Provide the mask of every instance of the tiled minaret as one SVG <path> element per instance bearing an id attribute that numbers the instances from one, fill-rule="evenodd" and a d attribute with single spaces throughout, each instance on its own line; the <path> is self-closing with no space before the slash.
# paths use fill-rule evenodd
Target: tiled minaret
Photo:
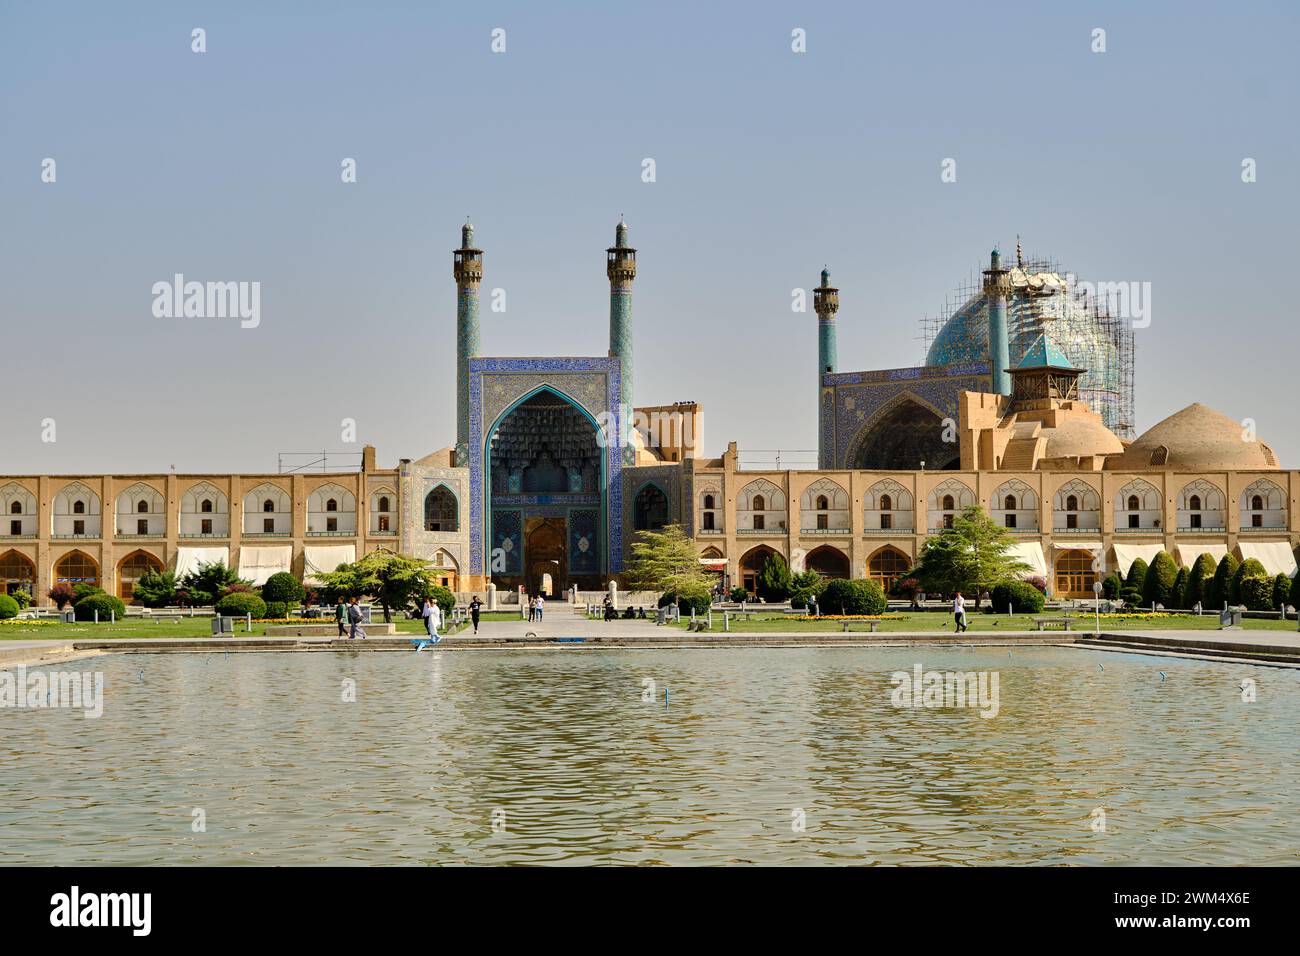
<path id="1" fill-rule="evenodd" d="M 988 309 L 989 355 L 992 391 L 996 394 L 1011 395 L 1009 339 L 1007 312 L 1007 299 L 1010 289 L 1009 272 L 1001 267 L 999 250 L 995 247 L 991 254 L 990 268 L 984 271 L 983 289 Z"/>
<path id="2" fill-rule="evenodd" d="M 620 420 L 625 428 L 629 427 L 633 398 L 633 358 L 631 292 L 636 273 L 636 250 L 628 245 L 628 225 L 621 218 L 616 227 L 616 244 L 607 250 L 607 273 L 610 283 L 610 329 L 609 356 L 621 359 Z M 627 456 L 634 454 L 630 444 L 625 450 Z"/>
<path id="3" fill-rule="evenodd" d="M 831 467 L 826 457 L 831 453 L 830 448 L 822 448 L 820 437 L 826 433 L 826 416 L 833 414 L 831 408 L 826 406 L 822 393 L 822 378 L 824 374 L 836 372 L 838 368 L 835 317 L 839 306 L 838 289 L 831 286 L 831 278 L 828 269 L 824 268 L 821 273 L 821 285 L 813 290 L 815 311 L 818 317 L 818 345 L 817 396 L 819 419 L 819 467 Z"/>
<path id="4" fill-rule="evenodd" d="M 469 359 L 478 355 L 480 351 L 479 289 L 482 278 L 483 251 L 474 247 L 474 227 L 467 221 L 462 228 L 462 243 L 459 249 L 454 250 L 454 274 L 457 285 L 457 438 L 455 450 L 455 466 L 468 466 L 469 412 Z"/>

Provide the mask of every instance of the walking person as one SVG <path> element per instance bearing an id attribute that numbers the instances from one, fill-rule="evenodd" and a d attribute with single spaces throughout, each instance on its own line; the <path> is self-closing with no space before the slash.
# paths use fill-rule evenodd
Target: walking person
<path id="1" fill-rule="evenodd" d="M 478 631 L 482 604 L 477 595 L 475 595 L 472 600 L 469 606 L 470 615 L 473 627 L 473 633 L 477 635 Z"/>
<path id="2" fill-rule="evenodd" d="M 438 630 L 442 622 L 442 614 L 440 606 L 428 597 L 426 597 L 422 612 L 422 616 L 430 642 L 436 644 L 441 640 Z"/>
<path id="3" fill-rule="evenodd" d="M 346 637 L 345 622 L 347 615 L 347 607 L 341 595 L 337 601 L 335 609 L 335 617 L 339 638 Z"/>
<path id="4" fill-rule="evenodd" d="M 359 638 L 365 640 L 365 635 L 364 630 L 359 626 L 362 620 L 362 616 L 358 604 L 358 599 L 354 596 L 350 602 L 347 610 L 348 620 L 350 624 L 350 631 L 349 640 Z"/>
<path id="5" fill-rule="evenodd" d="M 965 601 L 960 591 L 958 591 L 954 599 L 953 606 L 953 612 L 956 625 L 956 633 L 965 632 L 968 628 L 966 622 Z"/>
<path id="6" fill-rule="evenodd" d="M 526 595 L 527 607 L 527 620 L 530 624 L 534 622 L 536 613 L 534 601 L 531 595 Z"/>
<path id="7" fill-rule="evenodd" d="M 537 623 L 541 623 L 543 618 L 544 604 L 544 600 L 539 594 L 535 600 L 535 604 L 534 604 Z"/>

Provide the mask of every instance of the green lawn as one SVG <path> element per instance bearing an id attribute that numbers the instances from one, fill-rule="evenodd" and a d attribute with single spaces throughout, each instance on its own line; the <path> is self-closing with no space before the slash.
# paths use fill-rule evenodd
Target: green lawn
<path id="1" fill-rule="evenodd" d="M 96 640 L 119 639 L 136 640 L 152 638 L 200 638 L 211 637 L 211 617 L 195 617 L 172 622 L 157 622 L 134 619 L 116 623 L 40 624 L 26 621 L 0 624 L 0 640 Z M 397 634 L 419 634 L 424 632 L 423 621 L 394 616 Z M 247 631 L 242 620 L 236 620 L 235 636 L 266 636 L 266 625 L 254 622 L 251 633 Z M 311 623 L 333 624 L 332 618 Z M 517 619 L 517 615 L 506 614 L 506 619 Z M 376 623 L 381 622 L 382 617 L 376 614 Z M 485 614 L 484 619 L 493 619 Z"/>
<path id="2" fill-rule="evenodd" d="M 1101 630 L 1218 630 L 1217 615 L 1161 617 L 1134 615 L 1125 617 L 1101 617 Z M 840 633 L 842 626 L 840 620 L 804 621 L 787 618 L 779 614 L 759 614 L 747 619 L 731 619 L 731 632 L 808 632 Z M 954 632 L 954 623 L 950 614 L 934 612 L 901 614 L 901 619 L 880 620 L 878 627 L 880 632 Z M 1048 611 L 1040 615 L 994 615 L 968 611 L 967 620 L 970 631 L 990 632 L 1035 630 L 1034 617 L 1061 617 L 1060 613 Z M 1243 619 L 1244 629 L 1294 632 L 1298 629 L 1295 621 Z M 1095 626 L 1096 617 L 1085 613 L 1070 613 L 1074 630 L 1092 630 Z M 713 630 L 722 630 L 722 614 L 714 611 Z M 849 623 L 852 630 L 867 630 L 867 621 L 857 621 Z M 689 622 L 684 621 L 678 626 L 685 628 Z"/>

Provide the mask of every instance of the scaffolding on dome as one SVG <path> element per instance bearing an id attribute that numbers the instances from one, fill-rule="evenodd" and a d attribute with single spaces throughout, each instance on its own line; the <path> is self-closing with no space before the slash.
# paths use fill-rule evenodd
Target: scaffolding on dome
<path id="1" fill-rule="evenodd" d="M 1135 345 L 1131 321 L 1118 315 L 1110 302 L 1101 301 L 1074 286 L 1055 258 L 1018 256 L 1011 269 L 1012 295 L 1007 307 L 1014 365 L 1042 331 L 1047 331 L 1074 364 L 1086 370 L 1080 381 L 1080 395 L 1121 439 L 1131 439 L 1135 431 Z M 927 365 L 935 366 L 965 361 L 987 361 L 987 312 L 983 300 L 982 273 L 974 270 L 948 295 L 941 313 L 921 318 L 920 329 Z"/>

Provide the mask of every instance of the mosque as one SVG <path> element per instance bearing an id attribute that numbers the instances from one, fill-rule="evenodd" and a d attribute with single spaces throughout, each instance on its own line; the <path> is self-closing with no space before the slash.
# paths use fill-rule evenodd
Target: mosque
<path id="1" fill-rule="evenodd" d="M 467 223 L 452 257 L 457 293 L 456 445 L 382 469 L 367 445 L 359 469 L 322 473 L 0 476 L 0 588 L 26 588 L 41 604 L 54 583 L 92 582 L 130 601 L 135 581 L 149 569 L 185 571 L 219 559 L 256 584 L 285 569 L 305 578 L 381 548 L 430 560 L 445 586 L 462 593 L 600 591 L 619 579 L 633 534 L 677 522 L 699 544 L 701 563 L 730 585 L 752 585 L 769 554 L 830 577 L 872 577 L 888 587 L 911 568 L 925 538 L 949 526 L 964 507 L 976 503 L 1014 534 L 1015 550 L 1057 597 L 1091 597 L 1098 578 L 1163 550 L 1188 566 L 1202 553 L 1258 558 L 1270 573 L 1296 574 L 1300 472 L 1281 470 L 1271 448 L 1222 414 L 1195 403 L 1132 439 L 1133 385 L 1127 329 L 1070 291 L 1068 278 L 1042 261 L 1005 267 L 995 249 L 983 274 L 936 331 L 922 367 L 841 372 L 835 335 L 840 293 L 825 270 L 812 294 L 817 321 L 818 469 L 744 470 L 735 442 L 718 458 L 702 457 L 702 408 L 694 402 L 635 405 L 632 294 L 638 263 L 622 220 L 605 255 L 610 292 L 609 345 L 604 355 L 514 358 L 481 355 L 479 307 L 485 257 Z"/>

